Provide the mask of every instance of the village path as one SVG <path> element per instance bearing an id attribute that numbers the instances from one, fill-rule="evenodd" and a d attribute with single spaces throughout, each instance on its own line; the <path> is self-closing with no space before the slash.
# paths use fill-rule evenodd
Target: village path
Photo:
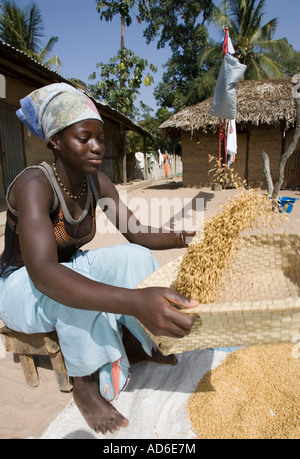
<path id="1" fill-rule="evenodd" d="M 47 359 L 39 359 L 38 368 L 40 379 L 40 385 L 35 388 L 28 387 L 25 382 L 20 362 L 11 352 L 7 352 L 5 358 L 0 359 L 0 439 L 9 439 L 38 438 L 71 400 L 71 394 L 59 392 L 54 374 Z M 213 191 L 209 188 L 198 189 L 194 188 L 183 188 L 181 178 L 177 177 L 169 180 L 161 180 L 149 183 L 135 183 L 117 187 L 121 196 L 135 212 L 143 223 L 150 223 L 154 217 L 155 223 L 162 223 L 166 228 L 179 226 L 183 215 L 186 225 L 186 229 L 193 229 L 193 225 L 203 222 L 201 218 L 197 221 L 197 212 L 191 212 L 191 201 L 194 208 L 207 218 L 219 210 L 221 205 L 225 203 L 227 198 L 235 194 L 235 190 Z M 112 244 L 126 242 L 121 233 L 115 232 L 107 225 L 105 231 L 97 232 L 94 241 L 85 247 L 92 248 L 108 246 Z M 300 232 L 300 201 L 295 204 L 294 209 L 287 220 L 283 222 L 278 231 Z M 166 251 L 154 251 L 153 253 L 161 266 L 184 253 L 184 249 L 174 249 Z M 284 191 L 281 195 L 300 198 L 300 191 Z M 105 225 L 101 212 L 97 216 L 98 223 Z M 162 209 L 160 221 L 157 212 L 158 202 Z M 3 237 L 0 237 L 0 253 L 3 249 Z M 184 209 L 183 213 L 178 209 L 179 201 Z M 4 214 L 0 213 L 0 225 Z M 168 209 L 168 204 L 172 203 Z"/>

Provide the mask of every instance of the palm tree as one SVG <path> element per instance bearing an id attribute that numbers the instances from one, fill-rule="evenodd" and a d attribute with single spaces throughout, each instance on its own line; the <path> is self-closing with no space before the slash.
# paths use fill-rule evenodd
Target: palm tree
<path id="1" fill-rule="evenodd" d="M 0 39 L 7 43 L 24 52 L 45 66 L 51 68 L 53 64 L 58 71 L 61 62 L 56 55 L 47 59 L 59 37 L 52 36 L 44 47 L 42 42 L 43 22 L 38 6 L 34 3 L 22 10 L 17 6 L 13 0 L 1 0 L 0 5 L 0 11 L 2 10 L 0 17 Z"/>
<path id="2" fill-rule="evenodd" d="M 254 79 L 258 80 L 262 79 L 279 78 L 284 78 L 282 66 L 270 57 L 270 53 L 275 53 L 279 56 L 285 55 L 291 53 L 291 49 L 288 45 L 286 40 L 273 40 L 273 36 L 276 30 L 279 21 L 275 18 L 262 26 L 262 22 L 264 14 L 265 0 L 223 0 L 221 8 L 216 10 L 213 21 L 221 29 L 227 27 L 236 52 L 235 56 L 243 64 L 247 65 L 247 69 L 244 75 L 244 79 Z M 212 47 L 204 52 L 200 59 L 200 65 L 204 65 L 208 58 L 217 57 L 220 62 L 221 48 L 221 44 L 216 44 Z"/>

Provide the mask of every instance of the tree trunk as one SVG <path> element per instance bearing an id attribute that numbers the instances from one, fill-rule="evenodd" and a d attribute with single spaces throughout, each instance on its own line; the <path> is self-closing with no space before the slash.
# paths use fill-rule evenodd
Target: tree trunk
<path id="1" fill-rule="evenodd" d="M 266 152 L 263 152 L 261 155 L 263 160 L 264 166 L 264 173 L 266 178 L 269 195 L 272 196 L 273 194 L 274 187 L 272 178 L 270 170 L 270 165 L 269 158 Z"/>
<path id="2" fill-rule="evenodd" d="M 289 147 L 285 153 L 281 157 L 279 165 L 279 176 L 277 182 L 273 187 L 273 183 L 271 175 L 268 155 L 264 152 L 262 153 L 262 157 L 264 164 L 264 171 L 267 181 L 269 194 L 271 195 L 273 200 L 277 200 L 279 193 L 284 181 L 284 170 L 286 163 L 289 158 L 295 151 L 300 137 L 300 97 L 296 98 L 297 108 L 297 116 L 296 127 L 294 135 L 291 143 Z"/>
<path id="3" fill-rule="evenodd" d="M 123 77 L 125 73 L 125 64 L 124 59 L 125 39 L 125 17 L 123 16 L 121 16 L 121 46 L 120 50 L 121 54 L 120 67 L 121 67 L 120 74 L 120 89 L 123 89 L 125 86 L 124 79 Z"/>

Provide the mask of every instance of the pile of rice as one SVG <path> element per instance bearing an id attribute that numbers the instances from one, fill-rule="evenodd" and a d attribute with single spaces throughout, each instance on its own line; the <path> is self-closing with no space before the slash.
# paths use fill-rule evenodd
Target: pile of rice
<path id="1" fill-rule="evenodd" d="M 188 409 L 192 427 L 198 438 L 215 439 L 300 439 L 300 360 L 293 351 L 296 345 L 284 344 L 247 347 L 228 354 L 222 364 L 205 375 L 200 382 L 195 393 L 190 396 L 188 403 Z"/>

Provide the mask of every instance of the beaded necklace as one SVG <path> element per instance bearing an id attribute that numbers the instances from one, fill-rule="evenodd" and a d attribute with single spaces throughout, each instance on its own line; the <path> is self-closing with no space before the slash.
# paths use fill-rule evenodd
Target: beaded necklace
<path id="1" fill-rule="evenodd" d="M 66 194 L 72 199 L 75 200 L 79 199 L 84 193 L 86 189 L 87 185 L 87 181 L 86 177 L 85 177 L 79 192 L 77 195 L 74 195 L 67 190 L 61 181 L 57 173 L 55 161 L 52 165 L 54 173 L 54 174 L 57 180 L 57 181 Z"/>

